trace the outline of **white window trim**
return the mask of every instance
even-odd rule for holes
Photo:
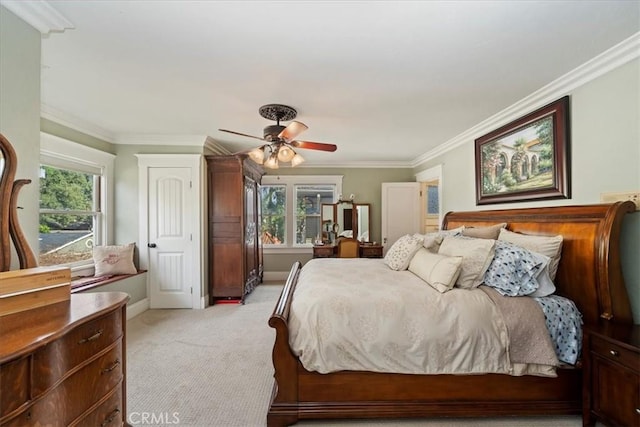
[[[313,245],[305,244],[294,244],[295,228],[295,219],[294,185],[335,185],[334,202],[342,191],[342,187],[343,175],[264,175],[261,181],[263,185],[286,185],[286,222],[287,228],[286,237],[286,241],[284,245],[275,245],[263,244],[263,251],[265,254],[300,253],[309,253]]]
[[[115,155],[99,150],[59,137],[41,131],[40,136],[40,163],[49,164],[54,166],[83,169],[88,172],[100,174],[104,182],[100,187],[101,208],[102,217],[100,234],[103,238],[102,244],[112,244],[113,238],[114,172]],[[95,273],[93,260],[87,260],[71,265],[72,275],[90,276]]]

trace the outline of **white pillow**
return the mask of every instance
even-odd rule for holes
[[[549,272],[549,266],[551,258],[545,255],[530,251],[533,256],[541,260],[543,267],[537,274],[536,279],[539,285],[538,289],[528,296],[535,297],[542,297],[551,295],[555,292],[556,288],[553,282],[550,277]]]
[[[466,237],[480,238],[491,239],[498,239],[499,231],[507,226],[507,223],[499,223],[490,226],[472,227],[465,227],[463,231],[462,230],[462,235]]]
[[[415,274],[439,292],[443,293],[453,288],[461,270],[462,257],[449,257],[433,253],[425,248],[420,248],[413,257],[409,265],[408,270]]]
[[[131,243],[126,245],[98,246],[93,246],[93,258],[95,266],[95,276],[113,275],[122,274],[136,274],[137,270],[133,262],[133,258],[135,243]]]
[[[384,263],[394,270],[406,270],[408,267],[411,260],[414,255],[422,246],[423,239],[408,234],[401,237],[395,242],[393,244],[384,257]]]
[[[468,238],[461,236],[446,236],[440,247],[438,253],[442,255],[463,257],[460,274],[456,282],[457,287],[469,289],[479,286],[483,282],[484,275],[492,260],[494,255],[495,240],[487,239]]]
[[[498,239],[512,243],[534,252],[550,257],[551,259],[549,266],[549,276],[552,282],[555,278],[560,260],[563,240],[562,235],[550,236],[529,235],[512,232],[505,229],[501,229]]]
[[[423,247],[433,253],[437,253],[440,245],[445,237],[449,235],[459,235],[465,229],[464,225],[455,229],[449,230],[442,230],[425,234],[414,234],[415,237],[423,238]]]

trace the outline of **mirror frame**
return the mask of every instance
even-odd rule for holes
[[[31,249],[18,221],[17,208],[18,194],[24,185],[31,183],[31,180],[26,179],[14,180],[17,167],[17,157],[15,151],[7,138],[0,134],[0,153],[4,162],[0,175],[0,271],[9,271],[11,267],[11,250],[10,241],[12,240],[18,257],[20,269],[37,267],[37,258]]]
[[[0,271],[9,271],[11,262],[10,229],[10,209],[13,184],[17,167],[17,159],[15,151],[4,135],[0,134],[0,151],[4,160],[4,165],[0,173]]]

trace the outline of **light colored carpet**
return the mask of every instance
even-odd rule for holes
[[[134,425],[221,427],[257,427],[266,425],[266,414],[273,384],[273,371],[271,353],[275,332],[267,323],[281,290],[280,285],[261,285],[247,297],[245,305],[229,304],[216,305],[203,310],[149,310],[130,320],[127,325],[127,365],[128,421]],[[303,421],[296,425],[303,426],[359,427],[372,425],[394,427],[420,426],[429,427],[582,427],[581,418],[571,417],[460,419],[361,421]]]

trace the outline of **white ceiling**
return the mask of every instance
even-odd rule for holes
[[[518,101],[640,30],[640,1],[167,1],[48,1],[75,28],[42,36],[42,108],[71,122],[89,124],[112,142],[168,141],[202,140],[207,135],[234,152],[255,146],[257,141],[217,131],[220,127],[262,137],[262,127],[273,123],[259,116],[258,107],[270,103],[284,103],[298,110],[298,119],[310,127],[299,139],[338,144],[336,153],[301,150],[309,165],[358,161],[373,163],[383,161],[410,164],[414,159]]]

